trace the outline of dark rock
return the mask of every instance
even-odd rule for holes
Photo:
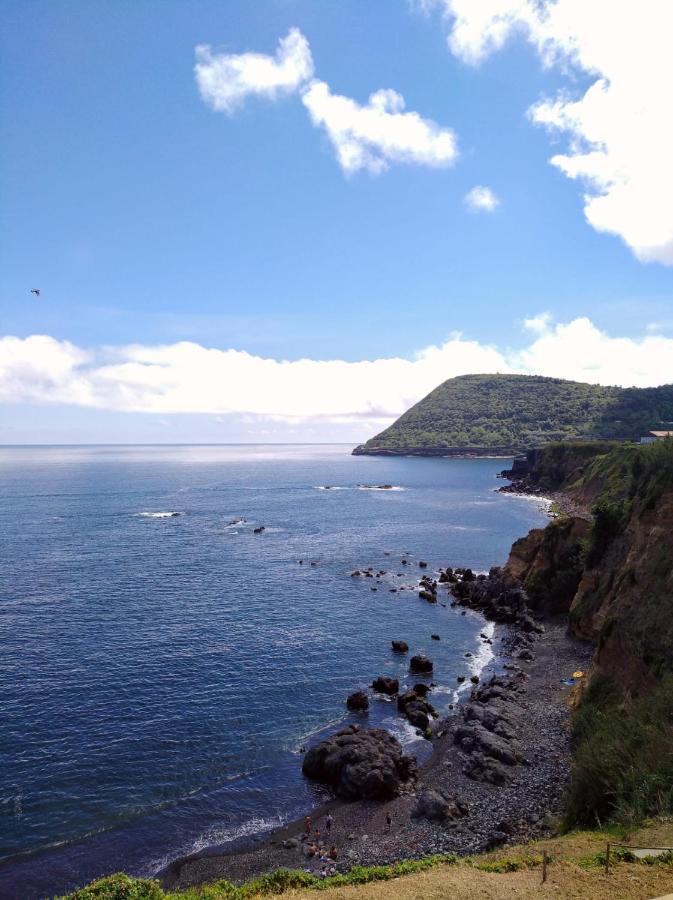
[[[491,758],[487,758],[482,754],[478,753],[474,753],[469,758],[463,769],[464,774],[474,780],[479,782],[483,782],[495,785],[504,785],[511,779],[505,767],[499,762]]]
[[[406,717],[411,724],[423,732],[430,726],[430,716],[426,707],[427,704],[422,699],[408,704],[405,709],[405,713]]]
[[[410,661],[409,671],[412,673],[427,673],[433,671],[433,664],[431,660],[420,653],[419,655],[413,656]]]
[[[523,762],[523,756],[515,744],[490,731],[478,722],[462,724],[454,731],[454,742],[467,752],[477,752],[510,766]]]
[[[432,640],[440,641],[440,635],[436,634],[432,634],[431,637]]]
[[[534,659],[534,655],[532,651],[528,649],[523,649],[518,653],[517,658],[521,660],[527,661],[531,661]]]
[[[427,568],[428,563],[427,562],[423,560],[419,560],[419,567],[422,568]]]
[[[427,590],[423,589],[419,591],[419,598],[423,599],[431,603],[436,603],[437,599],[436,595]]]
[[[470,681],[475,685],[479,683],[479,676],[475,675],[473,675],[472,677],[471,675]]]
[[[398,679],[387,676],[378,676],[372,683],[372,687],[375,691],[389,695],[396,695],[399,689],[399,683]]]
[[[347,709],[355,711],[366,711],[369,707],[369,699],[367,695],[364,691],[357,691],[348,696],[346,701]]]
[[[418,683],[413,686],[413,692],[419,696],[424,697],[428,694],[432,687],[422,683]]]
[[[347,800],[363,799],[370,800],[389,799],[398,795],[401,785],[415,778],[416,768],[415,759],[403,754],[401,745],[391,734],[382,729],[361,729],[356,726],[350,726],[310,749],[303,760],[302,771],[309,778],[334,787],[338,796]]]
[[[392,649],[397,652],[404,653],[408,652],[409,647],[406,641],[402,640],[392,640]]]
[[[459,800],[451,800],[440,790],[427,789],[420,793],[411,815],[416,818],[425,818],[431,821],[441,822],[460,819],[467,815],[469,811],[467,804]]]
[[[260,526],[253,529],[253,533],[256,534],[260,534],[264,532],[265,530],[265,526]]]

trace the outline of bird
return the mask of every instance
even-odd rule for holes
[[[33,294],[37,295],[35,296],[40,296],[41,289],[34,288],[29,291]]]

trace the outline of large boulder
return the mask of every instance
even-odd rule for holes
[[[524,762],[524,757],[516,743],[508,740],[500,735],[490,731],[478,722],[469,722],[458,727],[454,733],[454,740],[466,753],[478,752],[509,766],[513,766]]]
[[[412,673],[431,673],[433,670],[433,663],[429,658],[421,654],[413,656],[410,661],[409,671]]]
[[[468,815],[469,810],[467,804],[462,801],[448,798],[441,790],[428,789],[421,792],[418,796],[416,804],[411,814],[414,818],[425,818],[432,821],[443,822],[449,820],[456,820]]]
[[[347,696],[346,704],[348,709],[354,711],[366,711],[369,707],[369,699],[365,691],[357,691]]]
[[[372,683],[373,690],[382,693],[392,696],[398,693],[399,687],[399,683],[398,679],[387,676],[378,676]]]
[[[416,771],[415,759],[403,754],[401,745],[393,735],[382,729],[363,729],[353,725],[328,738],[309,750],[304,757],[301,771],[309,778],[332,786],[340,798],[347,800],[386,800],[398,795],[401,785],[414,779]]]
[[[392,648],[394,652],[404,653],[408,652],[409,648],[408,643],[403,640],[392,640]]]

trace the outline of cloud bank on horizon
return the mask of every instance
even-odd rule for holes
[[[410,359],[397,357],[358,361],[301,359],[290,361],[259,357],[237,349],[219,350],[188,342],[154,346],[135,345],[88,350],[43,334],[22,339],[9,336],[0,339],[0,403],[62,404],[119,411],[170,414],[182,413],[250,416],[255,421],[356,423],[373,428],[383,427],[448,377],[472,373],[519,373],[544,375],[609,385],[654,386],[673,381],[673,338],[650,334],[639,338],[613,337],[600,330],[587,317],[555,325],[546,313],[523,322],[530,341],[521,349],[502,349],[467,339],[457,333],[442,344],[426,347]]]
[[[555,97],[534,101],[527,112],[531,122],[568,137],[568,152],[555,154],[549,161],[569,178],[582,183],[585,219],[595,230],[619,236],[640,261],[673,265],[673,180],[669,175],[673,154],[673,119],[668,112],[673,71],[670,36],[673,31],[673,5],[666,0],[641,0],[636,9],[633,2],[606,0],[419,0],[415,4],[428,12],[438,7],[447,23],[449,51],[467,65],[478,66],[516,35],[522,36],[534,47],[545,67],[557,66],[567,77],[567,87]],[[333,92],[326,82],[313,78],[315,69],[308,39],[295,27],[280,41],[274,57],[257,53],[217,54],[207,44],[196,47],[195,75],[202,98],[215,110],[233,113],[249,95],[274,99],[297,92],[316,127],[324,128],[345,174],[364,170],[377,175],[396,162],[441,167],[455,163],[459,147],[453,130],[406,109],[403,96],[391,88],[374,91],[365,105]],[[466,198],[468,209],[492,211],[496,204],[472,203]],[[577,88],[577,75],[592,80],[586,91]]]

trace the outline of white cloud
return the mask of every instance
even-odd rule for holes
[[[285,37],[279,40],[276,56],[272,56],[251,52],[240,54],[215,54],[209,45],[197,45],[195,72],[197,83],[203,100],[216,110],[230,113],[249,95],[273,99],[296,91],[313,76],[313,61],[308,41],[298,29],[292,28]]]
[[[450,165],[458,155],[456,140],[453,132],[447,128],[442,128],[431,120],[422,118],[417,112],[405,111],[405,101],[402,95],[391,89],[383,89],[371,94],[366,105],[361,105],[350,98],[332,93],[325,82],[315,80],[304,93],[302,98],[314,125],[324,127],[335,150],[340,165],[347,174],[363,169],[376,174],[388,168],[391,162],[414,163],[438,167]]]
[[[187,342],[156,346],[129,346],[86,351],[48,336],[0,338],[0,403],[61,404],[164,415],[178,413],[249,416],[251,422],[312,422],[320,429],[330,423],[356,422],[363,429],[381,428],[448,377],[481,372],[518,372],[547,375],[596,383],[646,386],[673,382],[673,338],[650,334],[639,338],[611,337],[584,318],[554,325],[547,313],[527,319],[524,327],[532,336],[523,350],[502,349],[453,335],[441,345],[427,347],[411,358],[394,357],[355,362],[304,359],[288,361],[259,357],[243,351],[214,349]]]
[[[477,185],[468,192],[465,197],[465,202],[468,209],[474,212],[482,211],[492,213],[500,205],[500,200],[488,186]]]
[[[349,174],[362,169],[377,174],[387,169],[392,162],[413,163],[437,167],[450,165],[458,155],[455,136],[450,129],[444,128],[412,111],[405,111],[405,101],[402,95],[391,89],[381,89],[371,94],[366,105],[361,105],[350,98],[333,93],[324,81],[312,80],[314,65],[308,40],[294,27],[279,43],[275,57],[251,52],[240,54],[217,54],[207,45],[197,46],[195,72],[202,99],[215,110],[232,113],[250,94],[274,99],[284,94],[299,92],[314,125],[324,128],[333,146],[342,169]]]
[[[639,259],[673,265],[673,178],[670,173],[673,156],[673,118],[670,114],[670,86],[673,81],[673,54],[670,47],[673,30],[673,2],[665,0],[517,0],[436,0],[450,22],[449,45],[452,52],[468,64],[478,64],[492,52],[499,50],[514,32],[522,33],[535,46],[545,66],[560,64],[570,76],[573,69],[594,79],[587,91],[578,91],[571,77],[567,89],[556,97],[538,102],[529,111],[532,121],[568,135],[568,150],[552,157],[551,162],[567,176],[584,184],[584,211],[588,223],[598,231],[619,235]]]

